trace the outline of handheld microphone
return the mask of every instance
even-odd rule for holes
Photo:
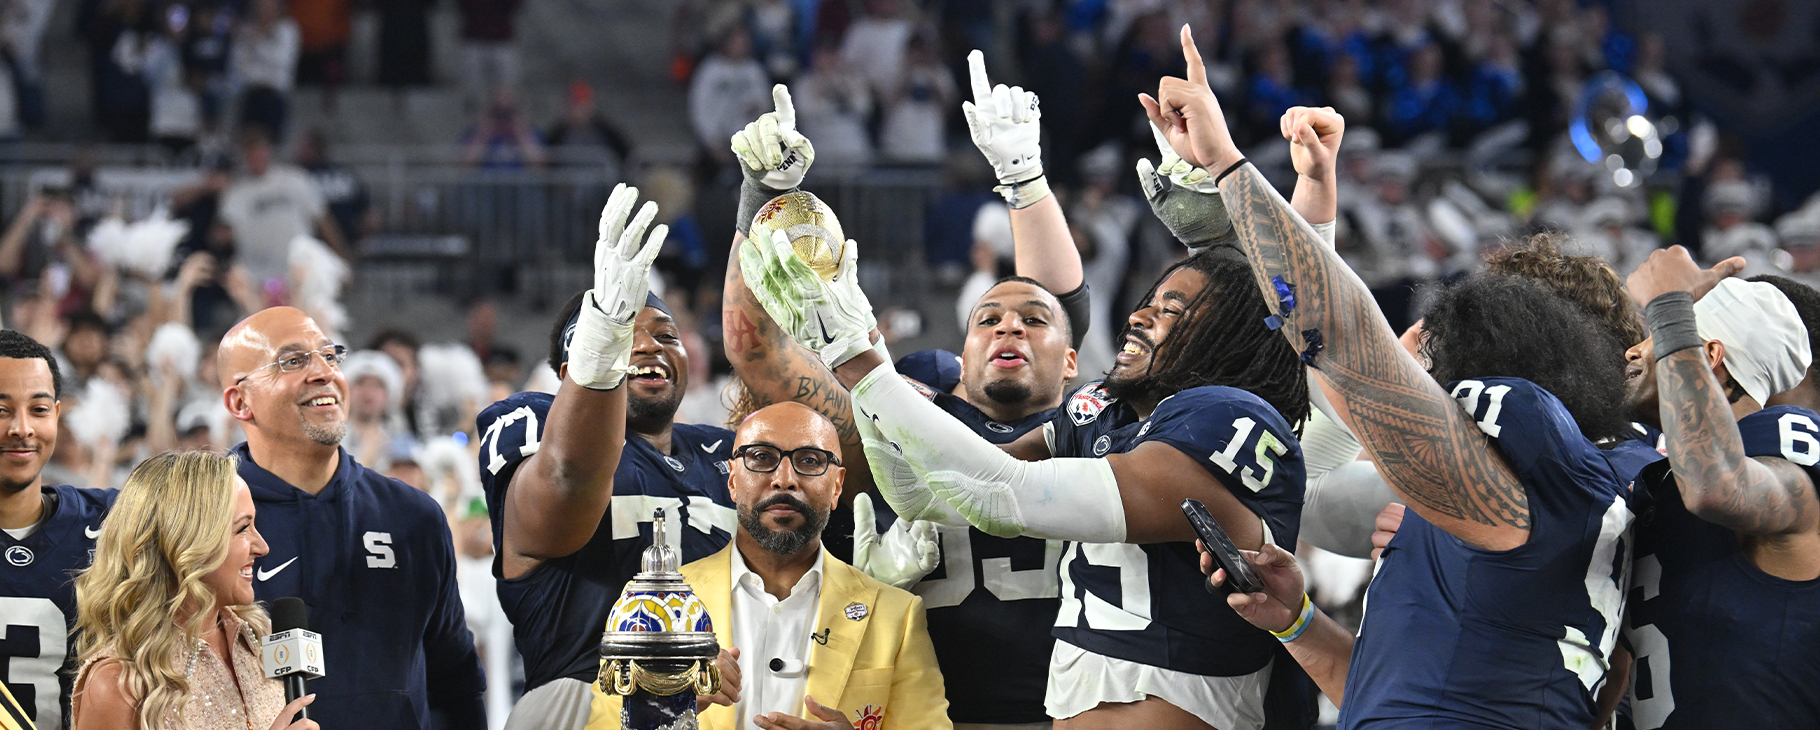
[[[273,634],[264,638],[261,651],[265,677],[283,680],[287,704],[306,694],[305,681],[324,676],[321,636],[308,630],[308,607],[299,597],[285,597],[272,602],[271,611]],[[297,718],[308,719],[309,712],[307,706],[297,713]]]

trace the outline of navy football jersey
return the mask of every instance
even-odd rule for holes
[[[951,720],[962,723],[1031,723],[1048,721],[1044,700],[1053,642],[1051,631],[1059,603],[1058,563],[1063,550],[1063,542],[1026,537],[998,538],[970,527],[938,527],[942,562],[912,590],[924,599],[929,633],[944,676]],[[925,397],[991,443],[1006,444],[1043,425],[1056,413],[1052,408],[1009,423],[997,422],[963,399],[912,382]]]
[[[1635,655],[1630,702],[1633,722],[1639,730],[1662,728],[1820,728],[1820,580],[1795,581],[1774,577],[1758,569],[1740,547],[1735,533],[1689,512],[1666,462],[1647,471],[1639,486],[1650,490],[1653,503],[1636,525],[1636,556],[1626,640]],[[1820,414],[1796,407],[1778,405],[1749,415],[1737,422],[1745,450],[1749,456],[1781,458],[1803,467],[1820,484]]]
[[[684,564],[716,553],[729,542],[738,523],[726,480],[734,433],[722,428],[677,423],[672,430],[672,454],[660,453],[642,438],[629,435],[614,477],[613,498],[595,533],[581,550],[571,555],[544,562],[520,577],[498,580],[500,604],[514,625],[517,648],[524,661],[527,690],[564,676],[591,683],[597,676],[600,634],[625,582],[638,572],[643,550],[651,544],[653,511],[664,510],[668,537]],[[480,458],[481,477],[493,526],[496,576],[502,535],[506,492],[519,465],[538,450],[553,395],[526,392],[491,405],[476,418],[482,437]]]
[[[1627,530],[1632,518],[1627,476],[1620,476],[1607,456],[1581,434],[1573,418],[1554,396],[1524,379],[1486,378],[1456,382],[1449,390],[1499,449],[1526,492],[1531,524],[1528,542],[1509,551],[1476,549],[1425,520],[1413,508],[1385,550],[1367,594],[1362,628],[1354,647],[1339,727],[1437,727],[1560,728],[1592,726],[1595,693],[1603,683],[1622,614],[1629,557]]]
[[[75,645],[71,635],[77,616],[73,581],[76,574],[92,563],[96,540],[118,491],[88,489],[62,485],[42,487],[56,495],[55,510],[35,532],[21,540],[0,531],[0,679],[40,729],[65,728],[72,671]]]
[[[1221,597],[1206,592],[1196,550],[1191,542],[1141,545],[1069,543],[1060,566],[1062,599],[1054,633],[1058,639],[1104,656],[1205,676],[1238,676],[1262,670],[1281,647],[1277,640],[1241,619]],[[1150,440],[1165,443],[1194,458],[1267,525],[1271,540],[1287,551],[1295,549],[1305,485],[1304,469],[1298,440],[1282,416],[1256,395],[1230,387],[1208,386],[1185,390],[1163,400],[1148,419],[1140,420],[1132,407],[1112,399],[1095,383],[1076,390],[1054,421],[1049,444],[1055,457],[1095,457],[1127,452]]]

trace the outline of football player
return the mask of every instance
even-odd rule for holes
[[[733,444],[730,430],[673,422],[687,383],[689,361],[677,322],[662,301],[648,292],[648,272],[668,230],[659,224],[640,242],[657,209],[650,201],[632,218],[637,189],[616,186],[601,217],[594,287],[568,301],[551,334],[550,364],[564,380],[557,394],[519,393],[488,407],[476,419],[481,436],[479,465],[493,526],[496,576],[501,604],[514,625],[517,650],[524,658],[527,692],[515,707],[507,727],[579,729],[589,720],[590,684],[597,677],[599,633],[624,583],[638,571],[641,553],[651,542],[653,512],[662,510],[673,529],[667,534],[685,562],[712,555],[726,545],[737,523],[727,484],[727,464]]]
[[[58,443],[61,382],[57,360],[48,348],[16,330],[0,330],[0,633],[0,677],[26,714],[40,729],[66,728],[75,644],[70,634],[77,616],[73,583],[74,573],[90,565],[96,541],[117,491],[43,484],[42,471]]]
[[[1637,524],[1635,576],[1626,636],[1636,659],[1629,711],[1636,728],[1820,727],[1820,699],[1812,690],[1820,675],[1820,553],[1820,502],[1816,498],[1820,459],[1820,414],[1794,405],[1764,406],[1803,382],[1812,359],[1810,336],[1792,299],[1770,283],[1725,279],[1697,267],[1683,248],[1655,252],[1629,279],[1630,294],[1646,308],[1652,337],[1629,351],[1630,401],[1635,417],[1662,430],[1669,460],[1646,471],[1638,483],[1654,501]]]

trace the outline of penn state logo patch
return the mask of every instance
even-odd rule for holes
[[[1112,401],[1107,395],[1102,387],[1096,385],[1078,391],[1070,397],[1066,406],[1066,410],[1072,422],[1078,427],[1094,422]]]
[[[1012,433],[1015,429],[1008,425],[994,421],[989,421],[984,424],[986,429],[995,433],[1004,434]]]
[[[1102,435],[1093,443],[1093,452],[1096,457],[1105,455],[1110,450],[1110,440],[1109,435]]]
[[[663,459],[672,469],[678,472],[682,472],[685,471],[685,466],[681,461],[671,456],[665,455]]]
[[[35,555],[30,549],[23,546],[12,546],[5,551],[5,558],[8,563],[17,567],[23,567],[31,565],[35,559]]]

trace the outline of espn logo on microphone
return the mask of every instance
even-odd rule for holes
[[[319,634],[303,629],[292,629],[266,636],[262,643],[262,656],[265,676],[269,678],[280,678],[286,675],[301,673],[312,679],[322,677],[324,673],[321,638]]]

